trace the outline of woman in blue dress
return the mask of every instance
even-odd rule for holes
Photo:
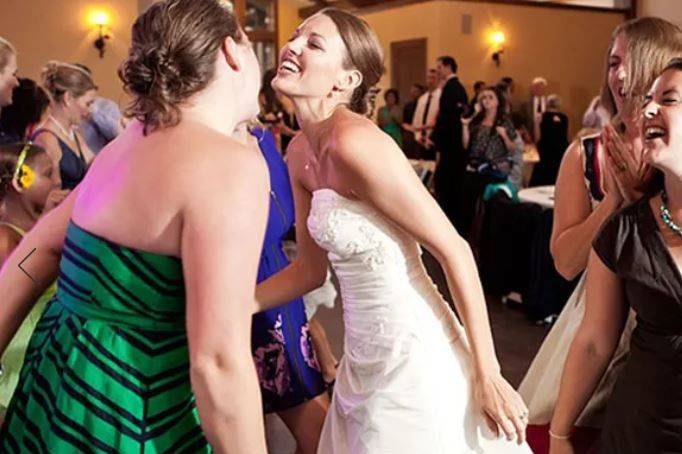
[[[309,326],[302,298],[297,298],[289,303],[254,315],[252,329],[252,351],[259,379],[265,413],[277,412],[297,440],[299,453],[315,453],[329,402],[326,393],[326,389],[315,354],[309,332]],[[293,197],[287,167],[278,150],[271,132],[255,127],[251,133],[257,140],[268,166],[270,177],[270,208],[264,243],[257,276],[259,283],[286,267],[289,263],[282,249],[283,238],[292,227],[295,219]]]

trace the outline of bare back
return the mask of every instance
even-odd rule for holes
[[[257,153],[257,150],[245,150],[244,146],[224,135],[196,123],[182,122],[175,127],[144,135],[140,122],[133,122],[120,136],[99,154],[79,188],[79,193],[72,212],[72,221],[87,231],[128,247],[165,255],[180,256],[180,243],[182,228],[182,212],[199,185],[208,178],[229,179],[229,173],[235,166],[231,164],[232,154]],[[215,172],[208,176],[205,171],[208,160]],[[221,208],[220,200],[215,200],[216,210]]]

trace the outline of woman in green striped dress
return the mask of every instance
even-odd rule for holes
[[[40,320],[31,339],[19,381],[0,434],[0,452],[100,452],[123,453],[234,452],[265,453],[260,396],[250,349],[250,331],[257,268],[268,208],[268,183],[266,167],[259,151],[246,146],[245,124],[257,114],[258,63],[227,2],[220,0],[166,0],[154,4],[134,23],[130,52],[119,74],[132,99],[128,114],[136,119],[118,139],[102,151],[82,182],[59,207],[47,214],[24,238],[0,271],[0,349],[1,353],[38,296],[57,277],[58,291]]]

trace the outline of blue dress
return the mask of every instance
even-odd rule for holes
[[[74,189],[84,178],[88,169],[88,165],[81,149],[81,146],[77,136],[73,136],[77,147],[78,147],[76,152],[56,134],[51,130],[43,128],[35,131],[30,140],[35,140],[37,136],[45,132],[52,134],[58,141],[62,154],[59,164],[61,183],[61,189],[68,190]]]
[[[299,405],[325,392],[325,387],[310,339],[308,322],[302,298],[297,298],[289,303],[254,315],[252,327],[252,351],[259,379],[264,409],[266,413],[283,411]],[[269,214],[264,243],[259,266],[257,281],[261,282],[285,268],[289,263],[282,249],[282,241],[287,232],[292,228],[295,219],[293,197],[287,168],[275,144],[273,136],[269,132],[256,128],[252,133],[259,141],[259,145],[269,168],[271,190]]]

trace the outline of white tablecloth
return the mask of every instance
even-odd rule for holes
[[[547,208],[554,209],[554,198],[555,186],[539,186],[523,189],[518,194],[520,201],[530,203],[535,203]]]

